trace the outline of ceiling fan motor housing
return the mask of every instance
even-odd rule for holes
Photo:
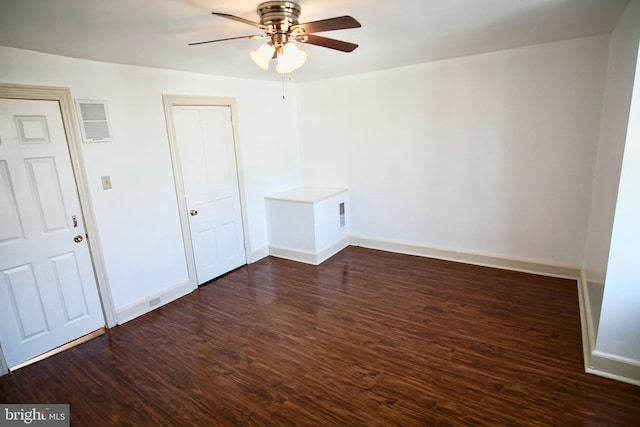
[[[260,23],[266,26],[273,27],[278,32],[287,32],[290,27],[298,24],[298,18],[301,12],[300,6],[296,3],[288,1],[270,1],[259,4],[257,8],[257,12],[260,17]]]

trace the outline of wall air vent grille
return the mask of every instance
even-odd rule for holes
[[[80,126],[83,142],[104,142],[112,140],[107,111],[106,106],[106,101],[86,100],[76,100],[76,104],[80,121]]]

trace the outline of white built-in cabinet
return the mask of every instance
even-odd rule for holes
[[[301,187],[265,197],[269,235],[269,255],[317,265],[348,246],[349,210],[347,189],[339,188]]]

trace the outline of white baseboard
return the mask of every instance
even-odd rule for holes
[[[591,305],[589,288],[585,273],[583,272],[578,283],[578,288],[580,308],[580,315],[585,372],[596,375],[636,385],[640,385],[640,361],[621,357],[596,350],[595,350],[597,335],[593,313],[591,309]]]
[[[594,325],[589,297],[587,282],[583,271],[577,284],[579,301],[579,308],[581,328],[584,367],[587,372],[591,361],[591,355],[595,348],[595,334]]]
[[[269,256],[269,248],[268,246],[264,246],[254,251],[250,251],[247,255],[247,264],[251,264]]]
[[[581,277],[581,269],[575,266],[559,265],[536,262],[537,261],[510,259],[479,253],[461,252],[415,245],[401,242],[366,238],[359,236],[350,236],[350,241],[351,245],[374,249],[452,261],[468,264],[498,268],[553,277],[573,279],[576,280]]]
[[[640,361],[632,359],[625,358],[595,350],[591,354],[589,366],[587,367],[586,372],[597,375],[620,381],[635,385],[640,386]]]
[[[193,284],[187,281],[179,284],[163,292],[156,294],[149,298],[116,311],[117,324],[122,324],[162,306],[183,296],[186,295],[196,289]]]
[[[269,255],[272,256],[308,264],[317,265],[316,254],[311,252],[290,249],[272,246],[269,246]]]
[[[316,252],[301,251],[293,249],[270,246],[269,249],[269,255],[290,260],[301,262],[314,265],[318,265],[345,248],[349,245],[349,238],[345,237],[337,242],[316,253]]]
[[[323,262],[339,252],[349,246],[349,237],[345,237],[340,240],[318,252],[317,256],[318,264]]]
[[[583,272],[578,283],[582,291],[584,299],[584,314],[587,331],[588,348],[591,353],[595,350],[595,346],[597,334],[596,325],[596,321],[592,311],[592,307],[591,296],[589,287],[589,283],[586,278],[586,274]],[[581,318],[582,316],[582,310],[581,312]]]

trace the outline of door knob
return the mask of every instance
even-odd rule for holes
[[[83,237],[81,235],[77,235],[73,238],[74,242],[79,243],[83,241]]]
[[[193,209],[191,210],[190,211],[190,215],[192,216],[196,216],[198,215],[198,211]]]

